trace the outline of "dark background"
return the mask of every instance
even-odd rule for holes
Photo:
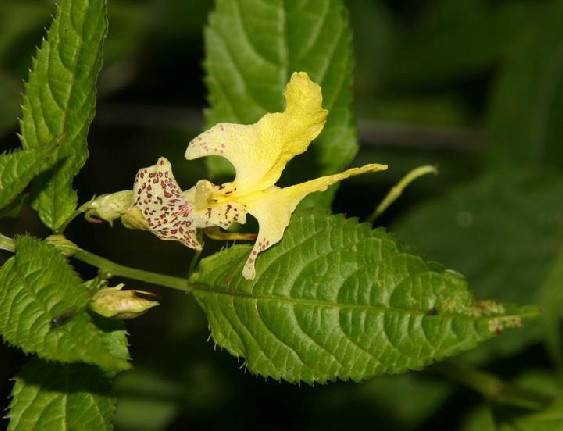
[[[439,166],[440,176],[420,179],[377,223],[392,228],[422,204],[436,199],[479,176],[488,165],[492,110],[511,110],[511,101],[495,102],[500,80],[515,64],[512,60],[522,34],[539,25],[555,2],[538,0],[502,1],[418,0],[386,1],[348,0],[356,56],[355,99],[361,149],[354,164],[372,162],[389,163],[390,172],[351,179],[340,185],[333,210],[364,219],[399,178],[413,167],[429,163]],[[128,280],[127,287],[153,290],[161,294],[161,306],[128,324],[135,370],[118,376],[114,389],[119,399],[116,430],[132,431],[289,429],[325,430],[366,429],[420,430],[427,429],[460,429],[469,408],[481,402],[476,394],[428,373],[382,378],[360,384],[342,383],[313,387],[274,382],[244,372],[235,358],[213,347],[204,315],[191,296]],[[96,195],[131,188],[135,172],[164,155],[172,161],[179,184],[186,189],[206,175],[204,163],[182,160],[187,142],[202,130],[206,93],[203,81],[203,30],[212,1],[158,0],[109,0],[110,29],[104,71],[100,79],[98,110],[89,136],[90,159],[75,181],[81,203]],[[34,47],[38,44],[54,10],[52,0],[0,0],[0,149],[13,149],[19,145],[16,132],[22,86]],[[106,225],[92,225],[79,218],[69,228],[66,235],[82,247],[122,264],[180,276],[186,275],[192,252],[178,243],[163,242],[148,234]],[[547,356],[537,342],[527,348],[483,366],[510,378],[524,367],[549,367]],[[3,345],[0,349],[0,398],[6,406],[12,378],[25,359],[21,352]],[[0,220],[2,233],[11,235],[26,232],[42,237],[48,234],[31,208],[25,206],[18,220]],[[87,278],[95,273],[83,264],[76,267]]]

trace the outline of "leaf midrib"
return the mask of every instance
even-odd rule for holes
[[[249,300],[277,302],[292,305],[302,305],[323,308],[352,309],[357,309],[365,311],[396,312],[411,315],[427,315],[429,310],[412,309],[382,304],[355,304],[334,302],[301,298],[294,298],[271,295],[249,293],[234,291],[227,291],[213,288],[203,284],[196,283],[192,285],[194,292],[198,292],[202,294],[214,294]],[[510,315],[501,313],[479,316],[475,316],[471,314],[461,314],[450,312],[439,312],[439,314],[430,317],[441,317],[473,320],[478,319],[488,320],[499,317],[510,319],[511,318],[524,318],[533,316],[535,313],[531,311],[527,313]]]

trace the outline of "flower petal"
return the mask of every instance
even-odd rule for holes
[[[215,226],[227,229],[234,223],[238,223],[242,224],[246,223],[246,211],[244,206],[236,202],[227,203],[208,207],[203,211],[197,209],[194,213],[194,218],[196,222],[196,227],[201,228]]]
[[[170,163],[167,159],[161,157],[155,165],[139,170],[135,179],[133,207],[138,208],[148,223],[149,230],[163,240],[178,240],[188,247],[200,250],[201,246],[196,239],[196,228],[193,218],[193,204],[181,196],[182,191],[173,176]]]
[[[289,160],[307,150],[310,143],[321,132],[327,117],[327,111],[322,108],[322,96],[320,86],[311,81],[305,72],[293,74],[285,89],[286,107],[284,113],[270,113],[265,115],[254,125],[243,125],[222,123],[201,134],[191,141],[184,156],[189,160],[211,155],[223,156],[233,164],[237,175],[233,183],[235,189],[233,195],[238,195],[254,191],[266,190],[275,184]]]
[[[246,205],[246,210],[256,218],[259,224],[259,231],[257,240],[243,270],[243,276],[247,279],[255,279],[255,269],[254,264],[258,254],[280,241],[286,228],[290,221],[291,215],[301,200],[309,194],[318,191],[324,191],[331,185],[348,177],[387,169],[387,165],[369,164],[362,167],[350,169],[338,174],[322,177],[286,188],[278,188],[274,187],[245,199],[239,201]]]
[[[194,187],[182,193],[182,197],[194,204],[193,212],[193,216],[197,228],[204,228],[212,226],[222,227],[223,229],[227,229],[234,223],[238,223],[242,224],[246,223],[246,211],[244,206],[238,202],[228,201],[217,202],[216,198],[213,198],[214,192],[223,190],[224,186],[215,186],[207,180],[200,180]]]

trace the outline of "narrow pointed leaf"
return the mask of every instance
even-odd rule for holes
[[[53,166],[56,161],[56,158],[51,157],[50,153],[57,148],[54,144],[41,148],[26,150],[16,151],[10,154],[6,154],[0,155],[0,209],[5,207],[12,203],[33,178]]]
[[[19,237],[16,242],[16,255],[7,261],[0,270],[0,332],[6,342],[20,347],[26,352],[35,353],[45,359],[63,362],[88,362],[109,370],[129,369],[128,361],[114,354],[115,349],[110,342],[105,339],[104,333],[93,324],[89,315],[85,310],[90,298],[89,292],[62,256],[52,246],[31,237]],[[66,321],[60,324],[53,324],[53,320],[68,312],[73,312]]]
[[[42,148],[55,137],[65,133],[69,136],[51,156],[58,162],[51,174],[36,182],[36,195],[33,205],[46,225],[52,229],[57,229],[74,210],[77,202],[77,196],[72,186],[73,179],[84,164],[88,156],[86,137],[94,115],[96,92],[96,80],[102,64],[102,50],[107,31],[106,0],[60,0],[56,15],[47,35],[36,55],[25,89],[21,127],[22,143],[25,149]]]
[[[206,58],[205,62],[210,108],[205,115],[208,128],[219,122],[250,124],[256,121],[267,112],[278,112],[284,109],[283,90],[292,72],[306,71],[313,81],[321,85],[323,93],[323,107],[329,110],[328,121],[322,133],[312,144],[308,153],[298,158],[287,178],[292,182],[338,172],[348,165],[354,157],[358,147],[352,105],[352,93],[351,89],[353,59],[350,30],[346,11],[341,0],[322,0],[257,2],[253,0],[218,0],[205,33]],[[232,172],[232,167],[224,159],[210,157],[208,166],[212,175],[224,175]],[[307,162],[308,169],[300,169]]]
[[[61,431],[109,431],[113,429],[112,420],[115,413],[116,400],[111,395],[111,379],[96,366],[85,364],[63,364],[46,362],[38,359],[34,359],[24,366],[16,378],[8,415],[10,421],[8,431],[56,430]]]
[[[503,305],[493,302],[475,301],[462,276],[425,260],[381,229],[371,231],[370,226],[343,217],[301,213],[294,217],[281,242],[257,259],[257,278],[251,282],[242,278],[241,271],[249,251],[248,246],[236,246],[201,261],[200,271],[192,276],[196,298],[207,314],[215,342],[235,356],[243,356],[248,369],[255,373],[289,381],[322,382],[338,379],[357,381],[385,374],[403,373],[411,369],[419,369],[432,362],[474,347],[480,342],[498,335],[503,329],[521,325],[523,318],[534,317],[538,312],[536,308]]]

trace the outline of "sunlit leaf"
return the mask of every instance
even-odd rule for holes
[[[8,260],[0,270],[0,332],[5,341],[21,348],[26,352],[36,353],[44,359],[65,362],[88,362],[109,370],[129,369],[129,364],[122,354],[117,354],[117,348],[111,339],[106,340],[104,333],[93,324],[85,308],[90,299],[90,294],[64,258],[52,246],[31,237],[23,236],[16,240],[16,255]]]
[[[63,364],[46,362],[38,359],[34,359],[24,366],[16,378],[11,400],[9,412],[7,416],[10,420],[8,430],[15,431],[47,430],[68,431],[109,431],[114,430],[111,421],[115,412],[115,400],[111,394],[111,379],[96,366],[84,364]]]
[[[77,202],[77,196],[72,186],[73,179],[84,164],[88,156],[86,137],[93,117],[96,97],[96,79],[101,68],[103,44],[107,33],[106,0],[62,0],[57,7],[57,12],[44,40],[33,61],[32,68],[25,89],[21,127],[22,143],[25,149],[41,148],[58,136],[65,134],[69,136],[51,156],[58,162],[52,172],[34,183],[37,195],[33,203],[43,222],[52,229],[57,229],[74,210]]]
[[[533,307],[504,306],[497,303],[475,301],[462,276],[425,260],[381,229],[371,230],[369,226],[340,216],[327,216],[306,212],[294,217],[281,242],[258,258],[256,279],[248,282],[240,274],[250,248],[246,246],[235,246],[203,260],[197,273],[192,278],[196,298],[207,314],[215,342],[235,356],[245,358],[245,365],[254,373],[290,381],[322,382],[338,379],[358,381],[379,375],[401,373],[411,369],[419,369],[433,361],[473,348],[480,342],[496,336],[502,329],[520,325],[523,318],[534,317],[538,311]]]

